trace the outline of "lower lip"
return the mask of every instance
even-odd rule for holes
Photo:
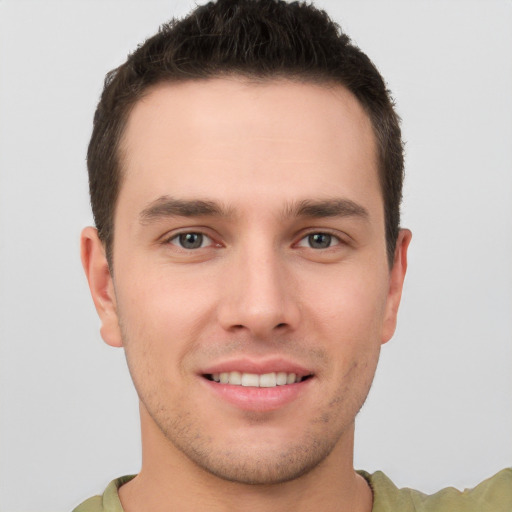
[[[306,391],[311,384],[313,378],[311,377],[299,383],[266,388],[248,387],[218,383],[201,377],[202,381],[208,386],[210,390],[222,399],[242,410],[253,411],[260,411],[264,412],[276,410],[300,398]]]

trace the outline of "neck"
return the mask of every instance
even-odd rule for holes
[[[299,512],[315,510],[326,512],[348,510],[355,512],[370,512],[372,508],[372,493],[366,481],[353,470],[353,453],[354,425],[348,427],[330,454],[317,466],[305,474],[288,482],[262,485],[252,485],[228,481],[213,475],[195,464],[165,438],[141,405],[142,445],[142,467],[138,476],[120,488],[119,495],[125,512],[137,512],[150,509],[154,512],[169,512],[176,509],[185,512],[207,509],[211,512],[222,512],[235,510],[245,512],[290,511]]]

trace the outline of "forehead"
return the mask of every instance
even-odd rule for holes
[[[267,205],[303,199],[353,195],[375,203],[378,210],[382,207],[378,182],[376,147],[370,120],[357,100],[348,90],[338,85],[303,83],[281,80],[255,82],[239,79],[218,79],[159,85],[150,90],[134,107],[129,117],[121,145],[123,180],[119,199],[129,195],[131,204],[154,200],[163,195],[179,196],[185,198],[215,198],[234,205],[237,201],[242,205],[260,199]]]

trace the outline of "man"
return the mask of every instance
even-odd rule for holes
[[[123,347],[140,401],[143,459],[140,475],[116,479],[101,497],[91,498],[76,511],[254,510],[509,510],[512,503],[512,471],[504,471],[465,495],[449,489],[431,497],[409,490],[398,491],[384,475],[353,471],[354,419],[368,394],[382,345],[392,337],[406,270],[410,231],[398,227],[404,163],[399,124],[384,82],[371,62],[323,13],[305,5],[271,1],[221,1],[197,9],[184,20],[166,25],[109,75],[96,114],[88,155],[91,199],[96,226],[82,233],[82,260],[102,326],[101,333],[108,345]]]

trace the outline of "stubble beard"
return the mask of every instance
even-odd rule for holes
[[[229,449],[220,449],[215,446],[215,439],[200,432],[199,428],[189,418],[179,417],[170,422],[166,421],[162,422],[153,416],[151,417],[167,441],[198,467],[210,474],[223,480],[248,485],[270,485],[284,483],[298,478],[308,473],[324,461],[333,450],[341,434],[333,439],[308,432],[302,436],[301,442],[293,442],[285,446],[278,446],[261,442],[256,446],[249,446],[237,443],[235,439]]]
[[[287,436],[285,443],[277,443],[272,439],[254,438],[249,445],[234,431],[228,446],[221,446],[207,423],[196,416],[193,411],[175,410],[159,392],[167,387],[164,383],[153,384],[151,390],[145,385],[152,380],[152,370],[141,363],[140,359],[134,357],[135,369],[127,356],[128,366],[142,405],[147,413],[149,419],[170,446],[171,452],[177,450],[198,468],[222,480],[248,485],[273,485],[295,480],[317,468],[326,460],[344,436],[350,436],[350,461],[352,465],[353,431],[355,417],[364,403],[371,387],[379,354],[374,361],[365,361],[363,370],[357,363],[349,371],[351,376],[343,382],[333,398],[316,416],[305,420],[304,416],[287,418],[291,422],[308,421],[298,436]],[[266,418],[259,413],[247,413],[248,425],[256,426],[265,422]],[[174,403],[186,403],[187,397],[182,397]],[[368,372],[368,365],[373,368]]]
[[[320,466],[329,456],[344,436],[352,436],[354,419],[365,400],[370,387],[371,380],[362,395],[347,401],[347,388],[331,402],[324,412],[319,417],[310,419],[308,428],[296,439],[287,438],[287,443],[280,445],[264,439],[258,439],[249,446],[241,440],[237,441],[235,432],[228,448],[219,447],[214,435],[210,435],[207,430],[208,426],[199,424],[191,412],[170,413],[164,404],[143,404],[151,419],[172,449],[176,449],[197,467],[214,476],[223,480],[248,485],[273,485],[291,481],[299,478]],[[302,418],[290,418],[290,421],[301,421]],[[350,438],[350,451],[354,441]],[[253,423],[262,422],[261,417]]]

